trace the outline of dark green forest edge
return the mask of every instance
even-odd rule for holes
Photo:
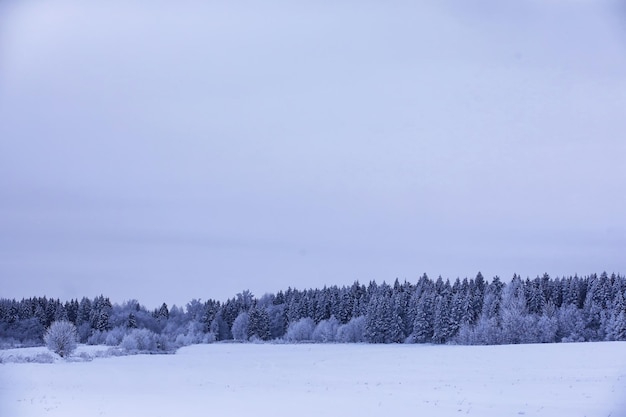
[[[289,289],[257,298],[247,290],[224,302],[209,300],[204,302],[194,299],[183,308],[164,305],[151,312],[134,300],[118,305],[103,296],[66,301],[38,297],[20,300],[0,299],[0,347],[43,345],[43,333],[55,321],[69,320],[77,327],[80,343],[114,345],[137,351],[170,351],[185,345],[233,340],[244,341],[375,343],[501,344],[626,340],[626,280],[623,276],[606,274],[551,279],[548,275],[524,280],[515,274],[510,283],[504,283],[497,276],[488,283],[480,273],[473,279],[458,279],[451,283],[440,278],[433,280],[424,275],[415,283],[396,281],[392,284],[370,282],[367,286],[356,282],[350,286],[303,290]]]

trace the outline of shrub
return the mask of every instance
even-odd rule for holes
[[[363,316],[353,318],[347,323],[338,327],[336,341],[343,343],[361,343],[365,341],[365,317]]]
[[[290,342],[295,342],[308,341],[312,340],[312,335],[315,328],[315,322],[310,318],[306,317],[301,319],[296,322],[290,324],[284,337],[284,339]]]
[[[237,317],[233,323],[231,330],[234,340],[243,341],[248,340],[249,318],[249,314],[246,312],[241,312]]]
[[[44,338],[47,347],[52,351],[63,357],[69,356],[77,348],[77,333],[74,324],[68,321],[57,321],[52,323],[45,333]]]
[[[125,336],[119,346],[130,353],[164,353],[174,350],[167,338],[157,334],[147,329],[133,329],[130,333]]]
[[[324,320],[320,321],[315,329],[312,334],[312,339],[317,342],[326,343],[333,342],[336,340],[336,336],[339,325],[339,321],[333,316],[328,320]]]
[[[126,329],[121,327],[116,327],[106,333],[105,342],[106,346],[118,346],[121,342],[126,333]]]
[[[92,334],[90,335],[86,341],[88,345],[104,345],[106,340],[107,333],[106,331],[94,330]]]

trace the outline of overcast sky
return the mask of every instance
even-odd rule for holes
[[[474,277],[479,270],[490,280],[496,274],[506,281],[515,273],[528,277],[626,271],[626,8],[616,1],[454,1],[289,0],[237,1],[8,1],[0,7],[0,297],[93,297],[102,293],[117,302],[135,298],[150,308],[162,303],[182,305],[194,298],[224,300],[247,288],[257,296],[289,287],[304,288],[396,279],[414,281],[424,272],[434,278]]]

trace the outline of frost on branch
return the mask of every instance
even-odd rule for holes
[[[70,356],[77,346],[77,334],[76,327],[70,321],[55,321],[50,326],[44,335],[44,341],[49,349],[62,357]]]

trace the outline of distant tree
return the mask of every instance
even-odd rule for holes
[[[169,319],[170,312],[166,303],[163,303],[159,309],[157,313],[157,316],[158,318]]]
[[[337,332],[336,341],[343,343],[361,343],[365,342],[365,326],[366,320],[364,316],[360,316],[352,318],[348,323],[338,326]]]
[[[564,304],[557,313],[557,329],[556,340],[560,342],[580,342],[584,341],[585,327],[582,309],[577,308],[575,304]]]
[[[312,340],[312,335],[315,328],[315,323],[313,319],[308,317],[304,317],[296,322],[290,324],[284,337],[284,339],[290,342],[295,342],[308,341]]]
[[[366,316],[365,333],[366,340],[371,343],[390,343],[397,342],[396,338],[400,332],[401,319],[400,321],[395,313],[392,301],[392,291],[389,285],[384,283],[374,291],[369,302]]]
[[[336,336],[339,325],[339,321],[332,315],[331,318],[327,320],[321,320],[316,327],[311,336],[313,341],[324,343],[334,342],[336,340]]]
[[[192,299],[188,304],[187,302],[185,310],[190,320],[194,320],[198,322],[203,322],[203,317],[205,313],[205,304],[198,299]]]
[[[269,317],[270,323],[270,335],[272,339],[282,338],[286,331],[287,324],[286,315],[286,311],[285,304],[275,304],[267,307],[267,312]]]
[[[610,322],[609,332],[610,336],[610,340],[622,341],[626,341],[626,311],[623,310],[618,313],[613,313]]]
[[[270,327],[270,319],[268,314],[265,308],[260,308],[252,307],[249,312],[248,335],[248,339],[258,339],[266,341],[271,338]]]
[[[225,321],[222,316],[222,312],[223,311],[219,310],[211,322],[209,326],[209,332],[215,335],[217,341],[223,340],[227,340],[232,339],[232,334],[230,329]]]
[[[76,327],[70,321],[57,321],[52,323],[50,327],[47,330],[44,336],[44,340],[48,348],[62,357],[66,357],[72,354],[77,346],[77,336]]]
[[[137,322],[136,317],[134,313],[130,312],[128,316],[127,325],[128,328],[132,329],[137,328]]]
[[[458,328],[458,322],[454,322],[452,314],[452,297],[449,283],[447,281],[442,288],[441,286],[441,293],[437,296],[435,300],[433,322],[433,333],[432,340],[433,342],[442,344],[448,342],[451,337],[455,335]]]
[[[613,340],[622,341],[626,340],[626,301],[624,298],[621,288],[617,284],[614,292],[616,293],[614,297],[612,310],[607,332],[609,340]]]
[[[429,291],[425,291],[417,302],[416,308],[415,319],[413,325],[412,341],[419,343],[426,343],[432,340],[434,329],[433,325],[434,319],[434,303],[433,294]]]
[[[120,346],[127,351],[133,353],[147,352],[152,353],[164,353],[173,350],[173,349],[166,338],[147,329],[133,329],[121,341]]]
[[[502,305],[500,314],[501,318],[501,342],[507,344],[514,344],[536,342],[533,336],[534,318],[528,312],[523,284],[521,280],[518,276],[514,276],[510,284],[506,286],[503,292]]]
[[[101,332],[105,332],[111,328],[109,321],[110,315],[111,315],[112,305],[108,297],[106,298],[102,295],[100,295],[94,299],[94,300],[91,304],[90,315],[90,319],[91,325],[93,329]]]
[[[232,326],[231,331],[234,339],[240,341],[247,341],[249,336],[248,337],[249,321],[249,314],[243,310],[236,318]]]

